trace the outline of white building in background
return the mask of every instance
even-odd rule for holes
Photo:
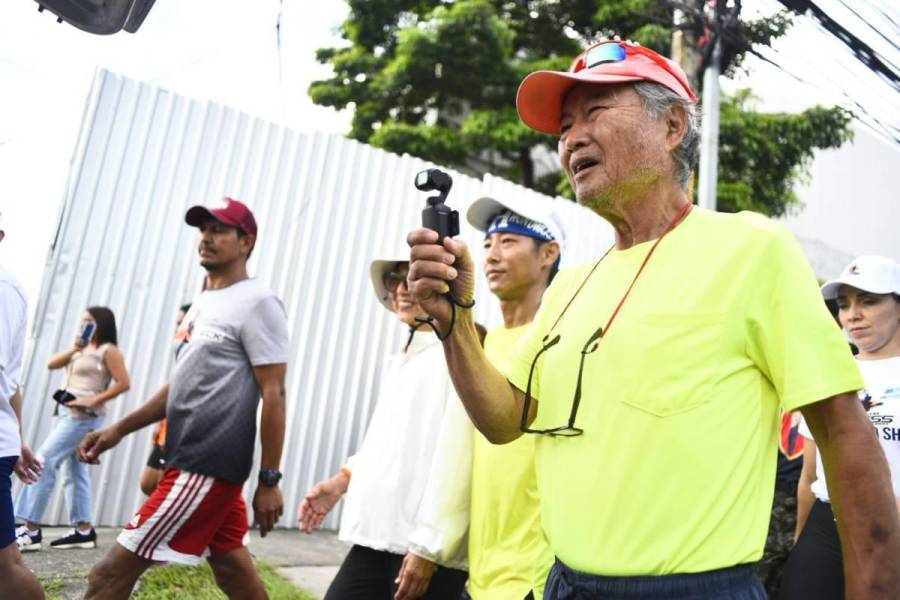
[[[824,280],[835,277],[855,256],[863,254],[878,254],[900,260],[900,145],[891,143],[878,137],[865,127],[858,125],[855,129],[855,138],[837,150],[818,151],[811,167],[808,182],[795,191],[805,206],[797,214],[787,217],[785,221],[801,242],[819,278]]]

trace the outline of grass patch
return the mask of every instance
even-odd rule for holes
[[[135,600],[181,600],[187,598],[194,600],[227,600],[225,595],[218,588],[208,565],[204,563],[195,567],[172,565],[153,568],[147,571],[141,579],[136,593],[131,597]],[[316,600],[313,596],[301,590],[277,573],[275,566],[262,562],[257,562],[256,567],[271,600]]]
[[[66,588],[65,580],[56,578],[39,578],[39,581],[45,592],[47,600],[62,600],[64,597],[61,592]]]

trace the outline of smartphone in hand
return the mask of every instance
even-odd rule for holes
[[[87,346],[90,342],[96,329],[96,323],[92,321],[89,321],[84,324],[80,335],[81,345],[82,348]]]

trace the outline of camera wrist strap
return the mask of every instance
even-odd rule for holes
[[[448,339],[452,333],[456,319],[456,307],[467,309],[471,309],[475,304],[474,297],[470,302],[466,303],[461,301],[448,291],[444,295],[450,303],[451,307],[451,320],[450,325],[446,334],[442,336],[440,332],[435,325],[433,317],[416,317],[415,320],[420,323],[428,325],[442,342]]]

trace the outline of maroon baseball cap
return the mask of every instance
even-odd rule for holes
[[[247,234],[257,236],[257,224],[253,214],[247,206],[241,202],[226,196],[221,201],[209,206],[196,205],[190,208],[185,215],[185,221],[189,226],[200,227],[203,223],[211,218],[223,224],[240,229]]]

